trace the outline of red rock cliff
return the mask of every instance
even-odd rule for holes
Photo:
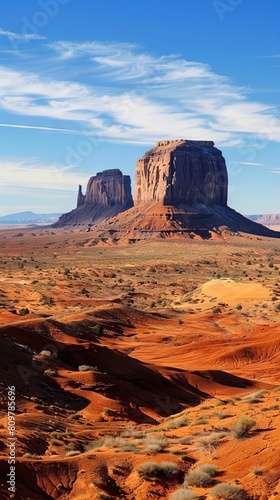
[[[228,181],[226,165],[221,151],[214,147],[214,143],[209,141],[171,140],[158,142],[157,146],[146,153],[142,158],[137,161],[136,170],[135,205],[142,202],[160,201],[167,205],[177,205],[183,203],[187,205],[193,205],[199,203],[206,205],[218,205],[227,206]]]

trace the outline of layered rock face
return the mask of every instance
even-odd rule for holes
[[[131,191],[131,183],[130,176],[121,174],[123,173],[118,169],[111,169],[100,172],[95,176],[89,179],[86,192],[84,199],[84,204],[96,204],[103,207],[110,207],[116,205],[121,205],[125,209],[131,208],[133,205],[133,201]],[[78,194],[78,201],[82,199]]]
[[[62,215],[54,227],[62,227],[66,225],[82,225],[97,222],[114,216],[121,212],[130,208],[134,205],[131,190],[131,183],[130,176],[124,174],[118,169],[112,169],[101,172],[89,179],[85,195],[83,194],[81,185],[79,186],[77,200],[77,207],[69,213]]]
[[[143,157],[137,161],[136,170],[135,204],[143,202],[161,201],[165,205],[175,205],[184,204],[190,206],[198,204],[227,206],[228,179],[225,161],[220,150],[214,147],[214,143],[209,141],[171,140],[158,142],[156,147],[148,151]]]

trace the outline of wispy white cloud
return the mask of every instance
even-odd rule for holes
[[[42,190],[42,185],[46,190],[61,191],[77,191],[77,186],[81,183],[86,185],[88,178],[88,174],[84,174],[80,172],[76,172],[73,166],[65,166],[60,164],[42,165],[37,159],[32,158],[19,161],[20,160],[3,159],[0,160],[1,165],[0,174],[0,184],[2,192],[5,188],[38,189]]]
[[[82,133],[78,130],[73,129],[69,129],[50,127],[40,126],[30,125],[10,124],[4,123],[0,123],[0,127],[9,128],[29,129],[32,129],[46,131],[53,131],[75,133],[79,134]]]
[[[220,146],[234,146],[242,143],[244,137],[251,136],[280,142],[280,123],[276,108],[251,100],[251,90],[236,86],[225,76],[216,74],[207,64],[186,60],[178,55],[171,55],[158,57],[148,54],[133,44],[93,42],[76,43],[63,41],[47,45],[49,64],[34,73],[23,70],[0,67],[0,106],[7,114],[27,116],[30,123],[21,126],[31,127],[33,117],[42,117],[53,121],[47,129],[57,129],[55,121],[59,120],[64,122],[61,130],[68,134],[73,132],[72,126],[98,134],[106,140],[131,143],[153,143],[160,138],[212,139]],[[62,81],[60,74],[66,75]],[[38,127],[37,121],[34,127]]]
[[[255,166],[265,167],[269,165],[267,165],[262,163],[254,162],[242,162],[238,161],[238,164],[242,165]]]
[[[5,36],[9,38],[11,40],[23,40],[27,41],[36,40],[46,40],[46,37],[36,34],[29,34],[17,33],[5,30],[4,31],[1,27],[0,29],[0,36]]]

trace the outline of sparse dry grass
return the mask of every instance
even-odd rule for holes
[[[246,498],[244,491],[240,488],[234,485],[226,483],[220,483],[213,487],[210,492],[211,496],[215,499],[222,500],[242,500]]]

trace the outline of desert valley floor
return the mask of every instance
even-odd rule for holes
[[[280,371],[280,248],[278,239],[224,233],[206,242],[197,238],[141,241],[134,244],[118,244],[79,229],[74,231],[44,227],[33,229],[9,229],[0,232],[0,354],[1,360],[0,499],[33,500],[62,499],[77,500],[216,499],[276,499],[280,493]],[[17,494],[10,494],[7,489],[7,386],[16,387]],[[221,488],[228,488],[228,496],[222,496]]]

